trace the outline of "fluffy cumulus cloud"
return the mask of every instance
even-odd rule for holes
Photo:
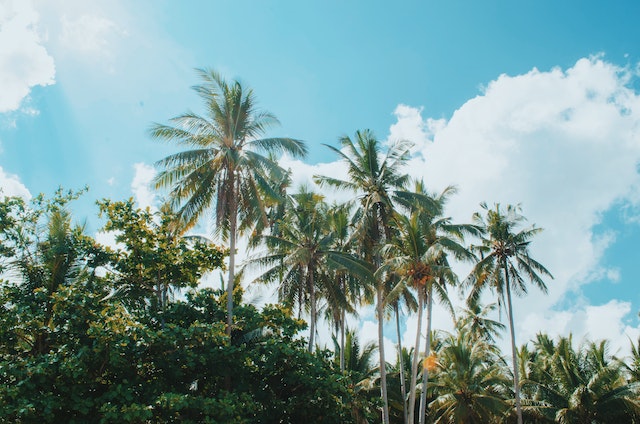
[[[402,140],[411,140],[414,144],[414,151],[418,153],[422,152],[432,140],[435,133],[442,129],[446,124],[446,120],[442,119],[422,118],[422,108],[417,108],[402,104],[396,107],[393,113],[397,120],[397,122],[391,125],[389,135],[386,142],[389,144]]]
[[[30,192],[24,184],[20,180],[17,175],[9,174],[4,171],[2,167],[0,167],[0,197],[9,196],[17,196],[21,197],[26,200],[30,199],[32,197]]]
[[[457,185],[459,192],[450,200],[448,212],[457,222],[469,222],[473,212],[478,211],[480,202],[522,205],[523,213],[530,222],[545,229],[532,244],[532,255],[548,267],[556,279],[548,281],[549,293],[545,295],[533,288],[526,298],[515,300],[517,334],[523,343],[539,331],[565,335],[572,331],[578,341],[582,337],[615,339],[614,347],[624,349],[629,337],[637,337],[639,329],[625,324],[632,311],[629,302],[613,301],[603,305],[591,305],[570,299],[580,299],[581,286],[597,279],[607,278],[614,283],[621,279],[620,270],[603,268],[599,263],[603,253],[615,240],[615,233],[594,232],[604,213],[615,205],[630,204],[628,221],[634,221],[640,184],[637,168],[640,158],[640,98],[629,85],[633,70],[607,63],[600,57],[583,58],[569,69],[535,70],[516,76],[502,75],[487,85],[478,96],[464,103],[448,121],[423,118],[421,109],[399,104],[394,113],[398,121],[391,126],[387,143],[406,138],[416,144],[408,172],[416,178],[423,178],[431,190],[439,191],[449,185]],[[283,164],[293,170],[294,180],[308,182],[313,174],[344,176],[344,167],[338,163],[309,165],[284,159]],[[416,318],[411,316],[405,323],[404,344],[415,343]],[[434,313],[434,328],[452,329],[451,321],[442,309]],[[375,327],[363,325],[362,340],[376,340]],[[323,189],[330,201],[336,194]],[[469,267],[459,268],[459,275],[465,275]],[[559,310],[559,305],[569,305],[567,310]],[[453,294],[455,304],[462,302]]]
[[[481,94],[462,105],[446,123],[415,118],[420,109],[403,106],[396,111],[398,122],[390,129],[421,146],[410,165],[410,173],[425,180],[432,189],[440,190],[448,185],[455,185],[460,189],[449,205],[449,212],[458,222],[468,222],[480,203],[521,204],[528,221],[545,228],[532,245],[532,254],[550,269],[556,279],[548,281],[549,293],[545,295],[533,289],[526,298],[516,300],[518,334],[525,340],[536,331],[562,327],[564,335],[572,331],[578,336],[605,337],[605,333],[595,328],[610,329],[609,338],[638,331],[621,324],[630,311],[630,304],[615,301],[598,307],[584,306],[562,312],[554,311],[554,306],[579,292],[581,285],[602,277],[620,281],[620,270],[602,269],[599,262],[604,251],[615,239],[615,234],[593,232],[604,213],[616,204],[636,202],[639,183],[637,168],[640,157],[640,98],[629,86],[631,70],[608,63],[598,57],[580,59],[573,67],[542,72],[535,69],[523,75],[513,76],[502,75],[486,87]],[[601,316],[596,327],[594,316]]]
[[[0,0],[0,85],[3,90],[0,100],[0,113],[17,110],[34,86],[46,86],[54,83],[55,71],[54,61],[43,45],[41,35],[39,31],[39,15],[33,7],[31,0]]]

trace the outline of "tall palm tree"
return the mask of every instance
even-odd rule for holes
[[[394,315],[396,327],[397,352],[397,357],[399,362],[398,367],[399,370],[404,370],[405,367],[404,362],[406,355],[402,354],[404,349],[402,345],[402,337],[400,327],[400,320],[401,308],[403,304],[407,308],[408,312],[415,312],[418,308],[418,302],[413,293],[407,285],[401,282],[396,278],[391,278],[390,282],[393,287],[387,297],[386,302],[391,305]],[[408,422],[408,411],[406,407],[406,389],[405,372],[399,372],[401,397],[403,401],[402,405],[403,407],[404,423]]]
[[[235,277],[236,244],[238,233],[252,226],[257,219],[264,219],[264,197],[278,197],[270,183],[270,176],[283,175],[285,171],[273,160],[260,153],[274,154],[287,153],[295,157],[303,157],[307,151],[304,142],[289,138],[260,138],[269,128],[278,123],[274,115],[257,109],[253,90],[244,88],[238,81],[228,82],[218,73],[210,69],[197,70],[202,82],[193,88],[205,104],[205,115],[188,112],[171,119],[171,125],[153,124],[150,130],[151,137],[162,141],[175,142],[190,149],[166,157],[155,164],[161,170],[154,180],[156,188],[169,188],[169,201],[178,214],[180,227],[185,230],[193,226],[206,210],[215,205],[216,233],[229,242],[229,265],[227,281],[227,334],[231,334],[233,319],[233,293]]]
[[[276,281],[280,283],[279,296],[281,300],[291,304],[297,301],[301,305],[306,302],[307,295],[310,312],[310,327],[309,352],[314,350],[317,317],[318,293],[333,291],[328,285],[335,282],[328,277],[330,270],[346,271],[359,278],[371,280],[372,276],[367,264],[346,252],[334,249],[334,234],[330,232],[327,223],[328,207],[321,196],[304,188],[299,193],[289,196],[289,203],[277,234],[268,234],[261,237],[268,250],[265,254],[249,260],[246,265],[267,268],[262,274],[257,277],[255,281],[270,282]]]
[[[363,280],[354,276],[346,270],[331,270],[328,277],[334,283],[329,286],[330,290],[325,294],[326,306],[326,318],[335,325],[336,339],[340,341],[340,370],[345,371],[345,360],[344,356],[346,337],[346,314],[357,316],[356,307],[367,303],[373,297],[371,284],[363,284]],[[353,243],[350,243],[351,233],[351,208],[344,204],[330,206],[327,216],[328,229],[332,233],[333,249],[351,254],[355,254]]]
[[[533,237],[543,230],[534,226],[523,229],[517,228],[525,219],[520,213],[519,207],[508,205],[506,211],[502,211],[497,203],[492,211],[484,202],[481,206],[486,212],[486,218],[479,213],[474,214],[474,222],[478,227],[483,229],[484,235],[481,239],[481,244],[475,248],[481,253],[482,258],[474,267],[467,278],[466,283],[472,287],[469,296],[469,303],[477,302],[481,292],[488,287],[497,293],[499,304],[503,305],[506,300],[511,340],[515,401],[518,424],[522,424],[522,414],[520,396],[520,389],[512,303],[512,289],[517,296],[527,294],[526,278],[537,287],[546,293],[547,289],[542,277],[546,276],[553,278],[547,269],[529,255],[529,245]]]
[[[400,142],[389,147],[386,154],[382,153],[380,144],[371,130],[356,131],[355,140],[346,136],[340,139],[341,149],[331,146],[327,146],[337,154],[347,167],[348,181],[326,176],[315,176],[314,180],[322,186],[330,186],[355,193],[359,208],[356,214],[357,220],[354,235],[359,241],[362,256],[376,268],[382,264],[380,250],[382,246],[391,240],[392,232],[391,221],[393,214],[392,198],[395,191],[403,190],[410,178],[405,174],[400,173],[401,166],[405,164],[409,156],[410,143]],[[380,380],[382,403],[382,423],[389,424],[388,400],[386,382],[386,368],[383,325],[385,304],[385,281],[380,279],[375,283],[376,297],[376,310],[378,322],[378,336],[380,365]]]
[[[444,305],[448,305],[453,315],[447,292],[447,286],[457,284],[457,277],[448,264],[447,253],[451,254],[460,259],[470,260],[474,257],[462,244],[464,233],[472,230],[468,226],[452,224],[450,219],[442,216],[444,206],[449,195],[455,192],[454,188],[448,186],[440,195],[430,195],[425,191],[422,182],[417,182],[414,194],[414,201],[420,197],[426,198],[427,202],[421,201],[410,204],[411,216],[397,216],[397,234],[384,249],[384,254],[387,259],[381,270],[388,269],[399,275],[401,282],[415,289],[418,295],[418,321],[415,350],[416,354],[413,358],[408,410],[408,422],[413,423],[414,419],[419,351],[421,338],[422,314],[426,302],[427,314],[427,335],[431,333],[431,320],[434,292]],[[428,369],[423,374],[423,386],[420,413],[420,423],[424,423],[426,412],[426,390],[428,378]],[[426,337],[425,356],[430,354],[430,338]]]

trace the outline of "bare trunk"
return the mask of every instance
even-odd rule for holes
[[[380,377],[381,395],[383,403],[382,408],[382,424],[389,424],[389,415],[387,389],[386,368],[386,363],[384,351],[384,337],[383,322],[384,318],[383,301],[383,282],[379,281],[377,289],[377,303],[378,327],[378,336],[380,368]]]
[[[432,301],[432,286],[430,286],[427,295],[427,326],[425,346],[425,360],[430,354],[431,342],[430,337],[431,333]],[[426,400],[428,381],[428,369],[424,366],[423,375],[423,385],[421,394],[420,407],[420,412],[419,423],[424,424],[426,420]]]
[[[514,388],[517,419],[518,424],[522,424],[523,422],[520,397],[519,376],[515,338],[514,324],[509,277],[506,263],[503,267],[504,270],[508,310],[510,329],[512,353],[512,363],[514,375]]]
[[[404,371],[404,363],[400,329],[399,306],[398,300],[394,305],[394,310],[396,322],[397,341],[398,347],[398,361],[401,389],[402,402],[404,423],[406,424],[408,422],[406,402],[407,402],[406,395],[406,387]]]
[[[311,315],[310,322],[310,329],[309,346],[308,348],[309,352],[313,352],[314,348],[315,336],[316,312],[315,290],[314,281],[314,275],[312,269],[307,269],[307,278],[309,286],[310,302],[310,311]]]
[[[343,307],[340,312],[340,369],[342,373],[345,369],[345,358],[344,354],[345,344],[345,311]]]
[[[237,220],[237,200],[234,194],[231,199],[229,222],[229,265],[227,287],[227,320],[226,333],[229,337],[231,335],[233,320],[233,296],[235,273],[235,260]],[[236,190],[235,181],[232,180],[232,187]]]
[[[422,318],[424,306],[424,295],[419,288],[418,295],[418,317],[415,346],[412,361],[410,391],[408,409],[408,423],[412,424],[414,423],[416,394],[418,362],[420,347],[420,342],[422,323]]]

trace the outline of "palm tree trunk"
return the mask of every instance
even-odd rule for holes
[[[394,304],[394,311],[396,323],[397,340],[398,350],[398,361],[401,389],[402,402],[404,423],[406,424],[408,421],[406,399],[406,390],[404,370],[404,364],[400,328],[399,307],[399,303],[397,300]]]
[[[417,375],[418,362],[420,347],[420,340],[422,324],[422,318],[424,306],[424,294],[420,288],[418,291],[418,316],[415,346],[412,361],[410,391],[408,409],[408,423],[413,424],[415,421],[415,407],[416,397]]]
[[[387,390],[386,367],[386,363],[384,351],[384,337],[383,322],[384,318],[383,301],[383,295],[384,285],[383,281],[379,281],[377,289],[377,301],[378,329],[379,360],[381,396],[383,401],[382,410],[382,424],[389,424],[389,415]]]
[[[310,329],[309,346],[308,348],[309,352],[313,352],[315,340],[316,310],[315,288],[314,283],[314,275],[313,270],[309,268],[307,271],[307,277],[309,286],[310,302],[310,311],[311,315],[310,322]]]
[[[227,319],[226,334],[230,337],[233,323],[233,296],[235,273],[235,265],[237,221],[237,200],[235,194],[231,196],[231,200],[229,222],[229,265],[227,287]],[[233,170],[231,184],[236,194],[237,192],[236,184],[233,180]]]
[[[520,394],[519,376],[517,362],[517,355],[515,339],[514,324],[511,296],[509,277],[506,263],[503,267],[504,271],[507,299],[510,330],[512,353],[513,368],[514,374],[514,388],[517,419],[518,424],[522,424],[523,422],[521,407]]]
[[[425,360],[430,354],[431,342],[430,338],[431,334],[432,319],[432,287],[430,284],[427,296],[427,326],[425,346]],[[423,367],[423,385],[421,394],[420,405],[420,411],[419,424],[425,424],[426,418],[426,401],[428,381],[428,369],[425,367]]]
[[[345,310],[343,307],[340,312],[340,369],[343,373],[345,369],[345,356],[344,352],[345,346]]]

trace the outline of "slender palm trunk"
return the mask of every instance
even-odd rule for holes
[[[399,307],[399,303],[397,300],[394,304],[394,311],[396,323],[397,340],[398,350],[398,361],[401,389],[402,402],[404,423],[406,424],[408,421],[406,399],[406,390],[404,370],[404,363],[400,328]]]
[[[230,336],[233,322],[233,295],[235,275],[235,263],[237,228],[237,198],[232,194],[231,199],[229,222],[229,264],[227,288],[227,319],[226,334]],[[236,184],[232,176],[232,186],[237,194]]]
[[[383,403],[382,408],[382,424],[389,424],[389,414],[387,389],[386,368],[386,364],[384,348],[384,337],[383,322],[384,318],[383,299],[384,281],[379,281],[377,289],[377,304],[376,306],[378,318],[378,333],[379,357],[380,363],[379,367],[380,371],[380,379],[381,395]]]
[[[345,356],[344,352],[345,346],[345,311],[343,307],[340,312],[340,369],[342,373],[345,369]]]
[[[311,315],[310,322],[310,329],[309,346],[308,348],[309,352],[313,352],[314,348],[315,338],[316,312],[315,286],[314,285],[314,275],[313,270],[309,267],[307,270],[307,278],[309,286],[310,302],[310,311]]]
[[[408,409],[408,423],[413,424],[415,421],[415,410],[416,394],[417,378],[418,362],[420,347],[420,342],[422,323],[422,318],[424,306],[424,295],[422,289],[418,289],[418,316],[415,346],[412,361],[410,388],[410,391]]]
[[[430,355],[431,342],[430,335],[431,337],[432,315],[432,286],[430,286],[427,295],[427,325],[425,347],[425,358]],[[429,370],[424,366],[423,375],[423,385],[421,394],[420,405],[420,411],[419,424],[425,424],[426,418],[426,402]]]
[[[508,310],[510,329],[513,367],[514,375],[514,388],[517,419],[518,424],[522,424],[523,422],[521,407],[520,394],[519,374],[518,370],[517,355],[515,339],[514,323],[512,307],[510,284],[508,272],[506,264],[503,266],[504,272],[507,298]]]

